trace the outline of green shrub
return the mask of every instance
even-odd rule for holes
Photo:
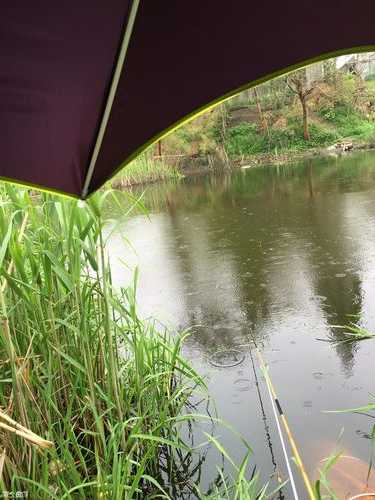
[[[310,139],[309,143],[314,147],[325,146],[334,142],[340,138],[337,132],[328,129],[314,123],[309,126],[310,135]]]
[[[257,125],[252,123],[242,123],[227,130],[226,147],[228,153],[230,157],[255,154],[262,152],[267,149],[267,138],[259,133]]]
[[[367,137],[375,131],[375,126],[373,122],[368,120],[365,116],[348,104],[340,102],[335,104],[335,106],[321,108],[318,112],[321,117],[332,124],[337,128],[338,134],[342,137]]]
[[[255,154],[278,151],[297,150],[303,150],[314,147],[325,146],[339,139],[338,134],[313,123],[309,124],[310,140],[306,141],[303,136],[303,130],[301,120],[292,119],[288,121],[288,127],[284,129],[269,129],[269,135],[260,133],[257,126],[251,123],[244,123],[232,128],[228,130],[226,145],[227,152],[230,157],[246,156]]]

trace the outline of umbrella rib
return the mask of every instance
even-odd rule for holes
[[[119,82],[127,51],[133,30],[134,25],[140,0],[133,0],[128,20],[121,45],[120,50],[112,80],[108,96],[99,129],[95,144],[86,176],[82,192],[82,197],[84,200],[87,196],[90,184],[95,168],[106,129]]]

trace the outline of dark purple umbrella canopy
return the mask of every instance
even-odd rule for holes
[[[357,3],[350,0],[316,0],[307,3],[300,0],[266,1],[170,0],[116,0],[66,1],[62,2],[14,0],[3,2],[0,8],[0,177],[84,198],[98,188],[139,152],[188,117],[245,87],[322,56],[373,49],[375,44],[375,1],[367,0]]]

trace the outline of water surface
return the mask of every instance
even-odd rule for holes
[[[139,265],[138,302],[143,317],[154,317],[174,331],[191,328],[192,334],[185,343],[184,354],[207,379],[210,393],[216,402],[218,413],[248,439],[254,451],[254,461],[265,479],[276,468],[284,475],[285,466],[266,390],[255,358],[255,366],[259,382],[260,402],[248,348],[249,340],[255,339],[270,366],[270,373],[308,468],[312,472],[320,458],[331,451],[343,428],[342,445],[346,451],[367,461],[370,454],[369,434],[374,421],[362,415],[324,413],[325,410],[357,407],[368,402],[375,390],[373,371],[375,340],[352,344],[334,344],[323,341],[340,336],[339,331],[331,326],[347,324],[352,319],[375,331],[375,153],[362,153],[308,161],[295,165],[262,167],[213,176],[187,178],[178,184],[152,185],[145,190],[144,202],[151,212],[148,217],[139,213],[121,220],[110,241],[110,251],[115,269],[116,285],[129,285],[133,268]],[[209,363],[210,356],[218,349],[236,347],[245,357],[243,364],[230,368],[218,368]],[[236,461],[243,457],[244,449],[232,434],[222,429],[216,431]],[[202,485],[207,486],[214,476],[219,455],[211,450],[203,467]],[[133,249],[124,241],[124,236],[131,241]],[[130,270],[119,261],[125,260]]]

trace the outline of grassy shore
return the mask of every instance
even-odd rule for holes
[[[131,186],[168,180],[177,180],[183,177],[175,164],[171,164],[160,158],[153,158],[146,152],[138,157],[130,163],[118,174],[109,182],[110,186],[114,188],[123,188]]]

